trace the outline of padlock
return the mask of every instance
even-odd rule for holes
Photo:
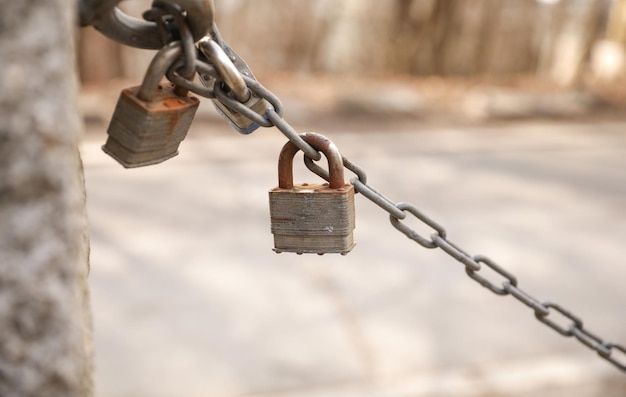
[[[353,233],[355,226],[354,188],[351,184],[345,184],[342,157],[336,146],[324,136],[313,133],[299,135],[308,143],[326,156],[329,166],[329,183],[319,184],[310,184],[306,183],[293,185],[293,158],[299,149],[290,141],[282,148],[278,164],[279,186],[269,191],[271,227],[274,238],[274,251],[278,253],[285,252],[326,254],[324,253],[339,253],[345,255],[355,246]]]
[[[175,85],[161,82],[168,70],[181,55],[181,46],[179,42],[172,42],[157,53],[150,65],[141,86],[124,89],[120,96],[107,132],[109,136],[102,149],[126,168],[132,168],[160,163],[177,155],[179,145],[186,136],[200,101],[195,97],[187,95],[181,96],[174,93]]]
[[[244,75],[255,80],[255,77],[246,63],[234,50],[225,43],[223,48],[209,37],[205,37],[197,43],[202,53],[208,62],[214,65],[223,81],[219,81],[208,75],[200,74],[200,81],[205,87],[212,88],[216,91],[226,92],[231,99],[239,102],[259,115],[263,116],[268,108],[267,101],[248,89],[243,78]],[[240,134],[250,134],[260,127],[257,123],[223,103],[219,98],[212,99],[216,108]]]

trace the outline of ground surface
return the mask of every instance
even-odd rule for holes
[[[386,213],[357,195],[357,246],[349,256],[274,255],[269,225],[267,190],[276,185],[276,158],[285,138],[274,128],[243,137],[228,129],[222,120],[195,124],[178,157],[160,165],[127,171],[98,149],[105,139],[105,126],[92,126],[83,146],[92,241],[91,274],[97,355],[96,378],[99,397],[200,397],[279,396],[283,397],[454,396],[625,396],[626,376],[574,340],[563,338],[534,319],[533,312],[510,297],[497,297],[467,277],[462,266],[440,251],[427,251],[403,236],[390,225]],[[623,256],[626,229],[626,122],[565,123],[543,122],[474,126],[426,126],[416,121],[380,124],[319,122],[306,125],[332,138],[347,157],[367,170],[369,183],[394,201],[410,201],[446,227],[451,239],[472,253],[487,254],[519,277],[520,287],[541,299],[556,301],[584,319],[588,328],[609,340],[626,345],[626,267]],[[317,181],[298,161],[297,181]],[[419,232],[429,233],[412,221]]]

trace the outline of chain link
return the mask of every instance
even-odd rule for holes
[[[153,7],[151,11],[152,17],[160,21],[159,27],[165,37],[171,33],[171,29],[163,20],[165,16],[171,16],[175,24],[177,31],[172,35],[174,40],[180,36],[183,49],[183,64],[178,68],[181,75],[188,79],[192,79],[196,72],[196,68],[197,52],[193,35],[185,16],[186,14],[185,10],[179,5],[170,1],[157,0],[153,2]]]
[[[205,98],[211,99],[217,97],[212,87],[205,87],[196,83],[192,80],[184,77],[179,71],[185,64],[186,60],[180,58],[168,71],[166,77],[174,84]],[[202,73],[218,79],[219,75],[213,66],[198,59],[195,60],[195,69],[198,73]]]
[[[164,40],[160,25],[149,17],[145,20],[140,19],[129,16],[117,7],[121,0],[79,0],[77,3],[80,22],[81,26],[92,25],[103,34],[113,40],[132,47],[157,50],[175,39]],[[176,5],[178,9],[182,11],[186,24],[192,33],[193,41],[199,40],[212,28],[214,19],[214,7],[213,0],[167,0],[168,3]]]
[[[466,273],[470,278],[488,290],[499,296],[509,295],[533,310],[536,319],[564,337],[573,337],[582,344],[597,352],[599,356],[622,371],[626,373],[626,348],[622,345],[604,340],[584,327],[583,321],[563,306],[552,302],[543,302],[519,288],[517,277],[505,269],[495,261],[484,255],[471,255],[448,239],[446,229],[411,203],[401,202],[396,204],[367,183],[367,176],[364,170],[342,155],[343,166],[358,176],[350,180],[356,191],[388,213],[392,225],[404,235],[426,249],[440,249],[454,259],[464,265]],[[269,108],[264,117],[270,124],[276,127],[291,141],[305,153],[304,162],[310,170],[324,179],[328,180],[328,172],[314,163],[320,159],[320,153],[304,141],[296,131],[274,109]],[[403,222],[410,215],[433,230],[429,239],[423,236]],[[254,88],[252,81],[247,80],[250,89],[273,103],[278,99],[265,88]],[[500,284],[493,283],[481,274],[483,267],[490,269],[502,278]],[[570,322],[564,326],[559,324],[554,318],[559,316]],[[257,81],[253,84],[261,86]]]
[[[509,295],[533,310],[536,319],[564,337],[573,337],[582,344],[597,352],[599,356],[626,373],[626,348],[622,345],[604,340],[584,327],[583,321],[567,309],[557,303],[541,301],[519,288],[517,278],[493,260],[483,255],[471,255],[448,239],[446,229],[411,203],[402,202],[396,203],[382,194],[367,183],[367,176],[364,170],[342,155],[343,166],[357,175],[350,180],[356,191],[388,213],[390,221],[394,228],[419,245],[428,249],[440,249],[454,259],[464,265],[468,277],[495,294],[501,296]],[[223,87],[224,76],[220,76],[220,68],[203,58],[198,57],[195,45],[190,45],[196,37],[192,36],[183,19],[181,9],[176,7],[182,0],[172,2],[154,2],[170,14],[181,14],[175,18],[178,25],[182,26],[181,38],[183,50],[180,58],[167,73],[167,77],[176,85],[207,98],[215,98],[231,109],[242,114],[258,125],[266,127],[275,127],[303,152],[306,166],[314,173],[327,180],[329,179],[328,172],[314,162],[321,160],[321,154],[303,139],[299,133],[282,117],[283,107],[280,99],[256,80],[244,74],[241,76],[249,90],[265,100],[270,104],[264,114],[258,114],[250,109],[243,103],[229,95]],[[409,214],[434,231],[428,238],[421,235],[406,223]],[[192,76],[197,72],[211,76],[219,83],[210,89],[195,83]],[[499,285],[485,278],[481,273],[484,265],[503,279]],[[209,36],[223,49],[226,45],[214,23]],[[562,325],[553,318],[559,316],[568,321],[567,325]],[[107,3],[114,5],[119,1],[112,0]],[[204,0],[194,0],[202,4]],[[212,17],[212,8],[208,7]]]
[[[533,310],[537,319],[542,323],[565,337],[574,337],[582,344],[595,351],[604,359],[622,371],[626,372],[626,348],[618,344],[606,341],[585,328],[581,319],[563,306],[552,302],[542,302],[533,296],[519,288],[517,278],[494,261],[483,255],[472,256],[447,239],[445,229],[412,205],[407,203],[399,203],[394,205],[396,209],[391,209],[392,201],[364,183],[353,179],[355,189],[376,204],[390,213],[390,220],[395,227],[409,238],[424,247],[430,249],[438,247],[453,258],[465,265],[467,275],[482,286],[495,294],[502,296],[510,295]],[[435,231],[431,236],[430,240],[423,237],[405,224],[400,222],[404,217],[407,211]],[[483,264],[505,279],[500,286],[491,282],[480,274]],[[562,326],[551,318],[555,314],[569,320],[570,324],[566,326]],[[395,215],[400,215],[398,211],[402,211],[403,217]],[[615,356],[621,354],[621,360]]]
[[[520,289],[516,277],[490,258],[482,255],[471,256],[465,251],[447,239],[445,229],[410,203],[401,203],[395,204],[389,199],[361,181],[353,178],[354,189],[388,212],[393,226],[412,240],[428,249],[439,248],[450,256],[464,265],[467,275],[482,286],[495,294],[502,296],[510,295],[533,310],[537,319],[541,322],[565,337],[574,337],[582,344],[595,351],[604,359],[622,371],[626,372],[626,348],[618,344],[606,341],[585,328],[581,319],[563,306],[550,302],[542,302],[530,294]],[[430,239],[426,239],[402,222],[407,212],[411,214],[427,226],[435,230]],[[480,275],[481,265],[488,267],[504,279],[499,286]],[[562,326],[550,317],[556,314],[570,321],[570,325]],[[616,358],[617,354],[621,355],[621,359]]]

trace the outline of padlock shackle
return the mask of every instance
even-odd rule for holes
[[[214,66],[221,78],[231,91],[236,99],[240,102],[244,103],[250,100],[251,94],[242,75],[233,62],[222,47],[208,36],[206,36],[197,43],[199,48],[202,52]]]
[[[136,95],[141,101],[150,102],[154,100],[158,91],[160,82],[166,74],[169,69],[182,55],[182,45],[180,41],[176,41],[168,44],[158,51],[148,67],[142,84]]]
[[[299,135],[302,139],[314,148],[320,151],[326,156],[329,166],[329,187],[333,189],[341,188],[345,185],[344,178],[344,172],[342,156],[338,148],[331,140],[320,134],[310,132]],[[279,188],[290,189],[294,187],[293,178],[293,160],[296,153],[300,150],[292,141],[285,144],[280,152],[278,166],[279,184]]]

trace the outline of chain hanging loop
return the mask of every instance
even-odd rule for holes
[[[155,22],[164,30],[163,34],[167,41],[180,40],[183,46],[184,64],[178,68],[179,73],[187,79],[193,79],[196,69],[197,52],[193,32],[186,17],[187,13],[182,7],[173,0],[155,0],[153,3],[153,8],[144,14],[145,18]],[[165,20],[168,16],[171,21],[168,25]]]

